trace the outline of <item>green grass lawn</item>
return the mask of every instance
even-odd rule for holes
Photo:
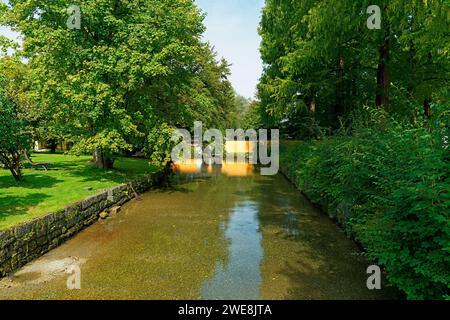
[[[33,162],[50,162],[49,171],[27,169],[23,170],[25,181],[16,183],[8,170],[0,169],[0,230],[63,208],[68,205],[107,188],[132,180],[144,174],[155,172],[158,168],[149,164],[146,160],[139,159],[119,158],[114,165],[114,170],[103,170],[95,168],[90,162],[91,156],[75,156],[59,154],[33,154]]]

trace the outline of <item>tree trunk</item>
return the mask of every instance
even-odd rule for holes
[[[432,114],[431,109],[431,104],[432,100],[430,98],[426,98],[424,101],[423,105],[424,109],[424,117],[427,119],[431,119]]]
[[[4,163],[5,165],[10,171],[12,175],[16,182],[18,182],[23,181],[23,177],[21,169],[21,153],[19,152],[13,152],[15,153],[11,154],[10,161],[7,161],[7,163]]]
[[[11,168],[10,167],[10,171],[16,182],[17,182],[23,181],[23,176],[21,171],[20,168],[18,170]]]
[[[52,153],[56,153],[57,146],[58,144],[56,140],[52,139],[50,139],[49,141],[48,139],[48,144],[50,148],[50,152]]]
[[[382,46],[380,48],[380,59],[377,72],[377,87],[376,106],[383,107],[385,111],[389,112],[389,97],[390,77],[389,70],[390,48],[390,31],[389,27],[386,27]]]
[[[336,86],[336,98],[335,113],[335,117],[338,118],[344,114],[345,112],[345,104],[344,100],[345,98],[344,77],[344,69],[345,63],[344,59],[341,55],[337,61],[338,69],[338,74]]]
[[[114,160],[104,152],[100,151],[95,151],[93,157],[94,162],[97,168],[104,169],[111,169],[113,168]]]
[[[313,115],[316,111],[316,103],[314,99],[310,101],[309,106],[309,112],[313,113]]]

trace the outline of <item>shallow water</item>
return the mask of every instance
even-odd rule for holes
[[[359,250],[332,221],[313,207],[283,176],[264,177],[247,165],[203,168],[192,166],[175,176],[168,187],[147,193],[125,205],[119,214],[99,222],[80,233],[72,239],[21,269],[14,275],[0,281],[0,299],[299,299],[382,299],[394,297],[389,290],[369,291],[366,286],[368,263],[358,255]],[[66,285],[70,275],[65,272],[72,266],[79,266],[81,290],[69,290]]]

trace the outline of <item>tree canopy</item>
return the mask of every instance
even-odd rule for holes
[[[259,95],[264,111],[278,122],[291,118],[294,113],[298,119],[311,118],[323,126],[334,128],[339,127],[339,119],[357,109],[366,106],[380,106],[393,115],[403,118],[413,119],[422,115],[429,116],[431,102],[444,102],[450,78],[448,3],[442,0],[426,1],[410,1],[398,0],[377,2],[381,9],[381,29],[369,29],[367,25],[369,1],[352,1],[310,0],[304,1],[282,0],[267,0],[263,13],[260,29],[262,40],[261,53],[265,68],[259,87]]]
[[[31,125],[33,118],[33,112],[31,112],[26,99],[23,95],[24,87],[24,79],[27,73],[27,69],[24,64],[14,58],[7,57],[0,60],[0,164],[10,171],[14,178],[18,181],[22,180],[21,162],[22,154],[31,148],[32,129]]]
[[[147,146],[147,133],[159,123],[184,127],[192,126],[192,119],[202,120],[211,125],[224,126],[231,116],[234,107],[230,99],[233,95],[232,87],[227,78],[229,71],[227,62],[217,60],[212,48],[200,40],[204,30],[203,15],[191,0],[150,0],[146,1],[86,0],[80,3],[80,28],[69,29],[66,24],[70,14],[67,9],[74,3],[67,0],[53,1],[11,0],[9,8],[3,10],[2,21],[21,33],[23,40],[23,49],[19,54],[27,59],[27,65],[31,71],[29,79],[33,103],[41,110],[56,134],[74,142],[73,152],[93,152],[98,167],[112,167],[113,154],[126,151],[140,150]]]
[[[261,52],[264,65],[264,71],[258,89],[260,100],[259,117],[265,126],[273,125],[282,128],[285,138],[300,139],[301,143],[287,144],[281,161],[286,167],[290,176],[311,199],[340,221],[346,231],[364,246],[367,258],[385,268],[389,283],[398,287],[411,299],[448,299],[450,257],[449,180],[450,78],[450,37],[449,2],[445,0],[380,0],[375,2],[362,0],[304,0],[266,0],[260,27],[262,39]]]

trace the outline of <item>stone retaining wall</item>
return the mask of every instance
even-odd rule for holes
[[[108,189],[98,194],[88,197],[81,201],[69,206],[64,209],[13,227],[5,230],[0,230],[0,278],[12,273],[14,271],[58,246],[85,228],[98,220],[101,213],[114,206],[121,205],[135,197],[139,193],[145,192],[152,187],[160,185],[164,180],[168,174],[168,167],[162,171],[125,184]]]

